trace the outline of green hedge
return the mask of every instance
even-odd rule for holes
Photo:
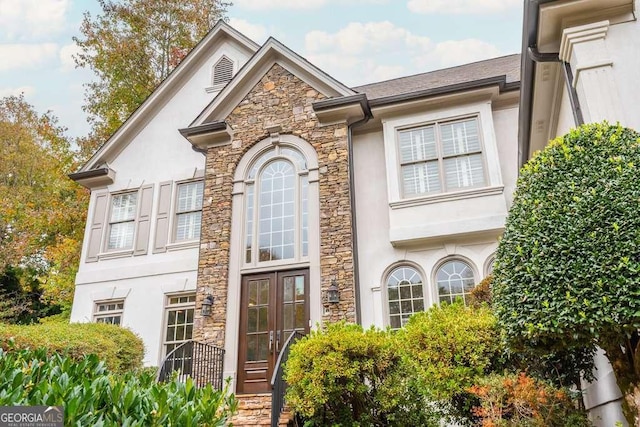
[[[144,346],[142,340],[128,329],[112,325],[92,323],[81,323],[49,322],[40,324],[28,325],[12,325],[0,324],[0,348],[7,350],[11,348],[17,349],[38,348],[42,347],[46,348],[49,354],[60,353],[69,355],[73,359],[78,360],[89,354],[96,354],[100,360],[104,360],[108,368],[115,372],[124,372],[141,368],[144,351]]]
[[[224,426],[238,407],[234,396],[228,394],[228,390],[220,391],[213,390],[210,385],[197,389],[190,378],[185,382],[172,381],[165,383],[156,383],[153,373],[143,372],[120,374],[111,373],[95,355],[86,356],[76,360],[60,354],[49,355],[47,349],[40,349],[35,351],[25,350],[6,352],[0,349],[0,406],[13,406],[22,405],[65,406],[65,426]]]

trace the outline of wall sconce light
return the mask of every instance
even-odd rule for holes
[[[331,285],[327,288],[326,295],[326,302],[331,304],[335,304],[339,303],[339,288],[338,288],[336,280],[335,279],[331,281]]]
[[[209,317],[211,314],[211,309],[214,301],[214,297],[212,295],[208,294],[204,299],[202,303],[201,311],[201,315],[204,317]]]

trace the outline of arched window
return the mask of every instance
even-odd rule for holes
[[[415,268],[408,266],[400,266],[391,271],[386,282],[387,296],[389,307],[389,325],[394,329],[400,328],[405,325],[411,315],[417,312],[424,311],[424,303],[423,280],[420,274]]]
[[[245,224],[245,263],[251,265],[267,262],[282,261],[296,261],[308,258],[308,171],[306,159],[300,151],[290,146],[274,146],[258,156],[248,170],[245,180],[246,189]]]
[[[439,298],[439,302],[446,302],[451,303],[460,297],[466,303],[466,298],[475,286],[475,280],[473,270],[469,264],[460,260],[452,260],[446,262],[439,267],[436,274],[436,283],[438,288]]]
[[[233,63],[230,59],[225,56],[221,56],[223,57],[214,65],[213,70],[213,85],[225,84],[230,81],[233,75]]]

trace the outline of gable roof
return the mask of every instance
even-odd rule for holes
[[[183,79],[189,75],[190,66],[200,60],[206,55],[210,54],[210,48],[225,37],[232,39],[245,49],[251,52],[256,52],[260,46],[233,28],[221,19],[209,32],[189,53],[180,63],[158,86],[103,145],[97,150],[84,166],[79,169],[78,173],[86,172],[102,165],[107,157],[115,150],[116,152],[128,143],[138,127],[153,112],[159,99],[175,90]]]
[[[277,63],[305,82],[330,98],[354,95],[354,91],[332,77],[271,36],[236,74],[233,78],[212,101],[194,120],[189,127],[194,127],[224,119],[273,65]]]
[[[520,78],[520,53],[505,56],[419,74],[358,86],[352,89],[358,92],[364,93],[372,104],[380,104],[387,100],[391,101],[400,99],[405,95],[429,91],[435,92],[450,88],[454,89],[458,87],[463,90],[464,85],[472,82],[503,83],[505,91],[511,88],[517,89]]]

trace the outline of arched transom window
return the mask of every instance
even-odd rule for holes
[[[389,305],[389,320],[391,328],[395,329],[400,328],[405,325],[411,315],[424,310],[423,280],[420,274],[415,268],[408,266],[400,266],[391,271],[386,282],[388,303]]]
[[[285,146],[275,146],[259,155],[249,168],[245,181],[246,188],[245,225],[245,263],[249,265],[279,261],[298,261],[308,258],[308,169],[306,160],[302,153],[293,147]]]
[[[459,260],[450,260],[439,267],[436,274],[436,283],[438,288],[439,298],[439,302],[446,302],[451,303],[460,297],[465,303],[469,294],[475,285],[475,280],[473,271],[470,265],[463,261]]]

